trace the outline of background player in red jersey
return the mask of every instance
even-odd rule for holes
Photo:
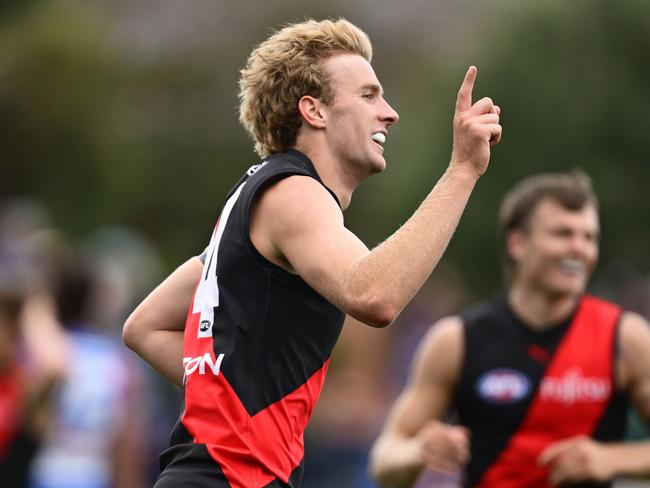
[[[240,120],[255,141],[257,153],[264,159],[250,169],[230,193],[203,263],[196,257],[184,264],[139,305],[125,324],[124,341],[157,370],[185,389],[185,409],[175,431],[172,448],[164,454],[164,470],[157,486],[298,486],[302,452],[302,432],[319,393],[329,357],[346,313],[374,327],[388,326],[417,292],[444,252],[476,182],[487,168],[491,146],[500,140],[499,109],[488,97],[472,103],[472,90],[478,70],[470,66],[459,92],[454,119],[453,150],[449,167],[413,216],[382,244],[370,250],[344,226],[342,211],[348,207],[354,190],[364,179],[385,169],[384,142],[399,116],[384,98],[383,89],[371,66],[372,48],[366,34],[345,20],[297,23],[280,30],[253,51],[240,79]]]
[[[371,453],[371,473],[384,486],[410,487],[425,468],[448,472],[463,468],[464,486],[548,487],[557,485],[606,486],[616,476],[650,474],[650,442],[622,443],[627,401],[631,401],[644,418],[650,421],[650,329],[643,317],[584,294],[587,281],[598,259],[599,224],[596,199],[587,176],[582,173],[535,175],[518,184],[504,199],[500,214],[510,281],[507,296],[440,320],[423,340],[413,364],[410,380],[395,404]],[[449,411],[456,411],[458,425],[451,425],[443,420]]]

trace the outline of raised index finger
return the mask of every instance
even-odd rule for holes
[[[472,92],[477,73],[477,68],[474,66],[470,66],[466,74],[458,94],[456,106],[456,113],[463,112],[471,108],[472,101]]]

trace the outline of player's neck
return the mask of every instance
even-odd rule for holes
[[[328,151],[316,145],[302,144],[297,144],[295,148],[303,153],[310,159],[323,183],[336,194],[342,209],[344,210],[349,206],[353,192],[360,182],[356,182],[342,170],[341,166],[333,155]]]
[[[515,283],[510,289],[508,295],[508,302],[514,313],[520,318],[531,328],[537,330],[544,330],[554,326],[568,318],[575,308],[578,298],[572,294],[557,295],[545,294],[524,285]]]

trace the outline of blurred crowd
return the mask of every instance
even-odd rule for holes
[[[133,304],[160,275],[161,266],[155,250],[133,231],[119,228],[98,229],[79,243],[74,243],[55,227],[46,208],[33,200],[12,200],[0,208],[0,478],[2,486],[13,488],[138,488],[151,485],[158,471],[157,455],[164,447],[177,411],[177,394],[122,346],[121,327]]]
[[[55,225],[47,208],[33,200],[11,200],[0,205],[0,481],[8,488],[139,488],[151,485],[158,473],[158,454],[167,446],[169,433],[178,413],[181,393],[155,374],[121,344],[121,326],[133,307],[166,272],[155,247],[133,230],[117,227],[98,229],[79,241],[72,241]],[[377,330],[348,320],[336,348],[326,387],[306,433],[305,488],[374,488],[366,472],[367,454],[389,408],[404,383],[416,344],[436,319],[456,312],[472,299],[461,275],[450,263],[443,263],[392,328]],[[620,263],[606,263],[594,282],[594,292],[621,303],[624,307],[650,317],[650,279]],[[418,486],[443,488],[457,486],[457,477],[426,473]],[[630,416],[630,436],[647,436],[644,426]]]

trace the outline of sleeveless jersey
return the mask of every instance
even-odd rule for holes
[[[157,486],[204,486],[241,488],[299,486],[302,473],[303,433],[322,389],[331,353],[341,331],[344,314],[321,296],[299,277],[271,263],[257,251],[250,239],[249,228],[251,205],[266,187],[284,177],[301,174],[321,181],[310,160],[298,151],[291,150],[267,158],[249,169],[229,194],[206,253],[204,267],[189,310],[184,335],[184,406],[172,436],[172,447],[161,456],[162,473]]]
[[[515,316],[505,299],[475,307],[463,314],[465,345],[464,365],[454,400],[460,423],[471,430],[471,459],[465,470],[464,487],[547,488],[548,469],[538,465],[537,458],[546,447],[559,440],[578,435],[590,436],[600,441],[622,440],[627,406],[625,396],[615,386],[615,367],[617,332],[620,310],[614,305],[590,296],[583,296],[569,320],[542,332],[534,331]],[[610,485],[590,483],[575,486],[593,487]]]

